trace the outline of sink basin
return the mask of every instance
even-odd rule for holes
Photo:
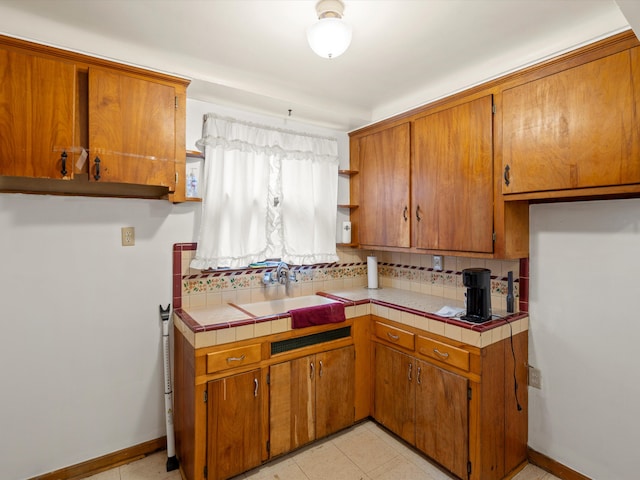
[[[316,295],[307,295],[309,296],[291,297],[274,300],[242,304],[236,306],[256,317],[270,316],[285,313],[291,310],[295,309],[340,302]]]

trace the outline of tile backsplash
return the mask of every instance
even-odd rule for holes
[[[402,253],[352,249],[348,247],[338,247],[339,263],[292,267],[298,280],[291,283],[287,293],[284,285],[274,284],[264,286],[262,280],[265,272],[273,269],[261,268],[208,272],[192,269],[188,266],[195,254],[196,243],[180,243],[173,246],[173,294],[174,308],[214,305],[225,303],[240,304],[281,298],[287,296],[310,295],[320,291],[338,290],[361,286],[365,287],[367,283],[367,256],[376,255],[378,262],[379,286],[397,288],[454,299],[463,300],[465,288],[462,284],[462,270],[466,268],[479,267],[490,269],[492,274],[491,293],[493,307],[506,308],[507,276],[509,271],[513,271],[515,300],[520,311],[528,311],[528,259],[512,260],[481,259],[444,256],[443,271],[432,270],[433,255],[426,254]]]

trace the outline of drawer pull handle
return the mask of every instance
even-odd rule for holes
[[[244,361],[245,357],[245,355],[244,354],[239,357],[229,357],[226,359],[227,363],[236,362],[240,362]]]
[[[506,187],[510,185],[510,166],[508,165],[506,165],[504,169],[504,176],[503,176]]]
[[[258,398],[258,392],[259,386],[258,379],[255,379],[254,377],[254,397]]]
[[[400,337],[398,336],[400,335],[396,335],[389,332],[387,332],[387,336],[393,341],[398,341]]]
[[[444,353],[439,351],[437,348],[434,348],[433,351],[439,356],[444,359],[448,359],[449,357],[449,353],[445,352]]]

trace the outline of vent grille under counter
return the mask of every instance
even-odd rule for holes
[[[300,337],[280,341],[271,343],[271,355],[285,352],[338,339],[346,338],[351,335],[351,326],[336,329]]]

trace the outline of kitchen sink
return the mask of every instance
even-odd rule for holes
[[[291,310],[302,308],[328,304],[333,303],[340,303],[333,300],[317,295],[310,295],[298,297],[289,297],[281,299],[235,305],[254,316],[259,317],[275,315],[285,313]]]

